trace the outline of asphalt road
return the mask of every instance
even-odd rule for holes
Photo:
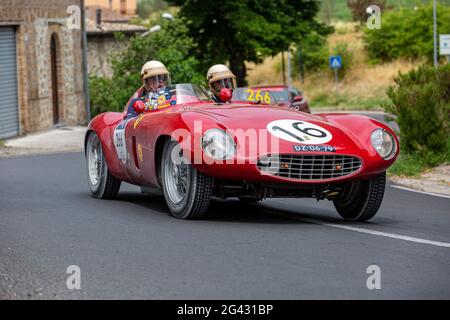
[[[143,196],[136,187],[124,184],[117,200],[97,200],[90,196],[85,176],[84,159],[81,153],[0,159],[0,299],[80,298],[197,299],[411,299],[450,299],[450,199],[432,196],[388,187],[383,204],[377,216],[367,223],[350,223],[341,221],[330,202],[300,199],[276,199],[253,205],[244,205],[236,200],[214,201],[207,219],[199,221],[182,221],[170,217],[161,196]],[[70,290],[66,288],[67,268],[75,264],[81,269],[81,290]],[[379,265],[381,289],[369,290],[366,285],[369,265]]]

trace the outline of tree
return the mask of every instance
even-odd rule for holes
[[[407,8],[396,10],[383,14],[381,30],[364,28],[364,40],[368,51],[369,57],[372,63],[383,62],[400,58],[415,59],[425,57],[429,62],[433,62],[433,6],[431,5],[419,6],[415,9]],[[443,34],[450,33],[450,6],[437,5],[437,34]]]
[[[151,13],[162,10],[167,8],[167,3],[163,0],[138,0],[137,5],[137,12],[140,18],[145,19],[147,19]]]
[[[189,21],[187,26],[192,37],[197,41],[198,45],[192,52],[201,62],[202,68],[206,71],[211,64],[229,62],[231,70],[236,74],[239,86],[244,86],[246,82],[246,72],[245,61],[259,63],[265,57],[287,50],[291,43],[295,43],[306,34],[312,31],[316,31],[323,34],[330,30],[314,19],[319,10],[319,2],[310,0],[224,0],[220,1],[200,0],[168,0],[169,3],[182,6],[179,14]]]
[[[326,23],[330,24],[334,13],[335,13],[335,0],[323,0],[321,1],[322,9],[322,16]]]
[[[112,61],[113,73],[112,78],[97,77],[95,76],[90,78],[89,82],[91,97],[92,114],[95,115],[101,112],[108,111],[122,111],[126,103],[131,96],[142,84],[140,77],[140,69],[145,62],[151,60],[159,60],[163,62],[171,73],[172,83],[195,83],[202,84],[204,81],[202,75],[197,72],[198,68],[198,62],[196,58],[189,55],[189,51],[195,47],[195,43],[187,34],[186,22],[177,18],[169,22],[162,20],[160,22],[162,29],[157,32],[151,33],[143,37],[137,36],[132,39],[127,49],[114,56]]]
[[[383,12],[388,9],[392,9],[394,7],[392,6],[387,5],[386,0],[347,0],[347,5],[350,9],[352,13],[353,21],[357,21],[361,23],[363,23],[367,21],[368,17],[368,15],[366,11],[367,8],[372,5],[376,5],[380,8],[381,12]]]

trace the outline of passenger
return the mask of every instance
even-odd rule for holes
[[[220,97],[220,93],[223,88],[226,88],[230,90],[229,94],[231,99],[232,92],[236,87],[236,78],[235,76],[228,67],[222,64],[216,64],[209,68],[207,73],[207,77],[208,85],[212,94],[212,100],[218,103],[222,103],[226,102]]]

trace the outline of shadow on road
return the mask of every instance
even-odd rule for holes
[[[395,219],[384,217],[380,217],[368,222],[356,222],[346,221],[340,218],[337,212],[318,204],[317,207],[312,207],[311,203],[301,202],[305,199],[270,199],[256,203],[246,203],[235,198],[225,199],[212,198],[209,209],[203,218],[195,221],[209,222],[243,223],[276,224],[299,224],[322,223],[341,224],[365,227],[369,226],[390,225],[395,225],[398,221]],[[111,200],[124,203],[128,203],[141,207],[146,210],[141,211],[125,210],[123,214],[133,214],[153,216],[157,216],[163,219],[174,219],[170,215],[163,196],[143,194],[138,191],[130,190],[120,192],[116,200]],[[307,221],[311,219],[315,221]]]
[[[316,213],[321,211],[319,207],[313,212],[306,210],[295,212],[271,206],[267,206],[263,203],[249,203],[243,202],[237,199],[212,199],[208,211],[200,221],[204,221],[243,223],[291,224],[307,224],[307,221],[301,221],[302,218],[309,219],[314,219],[326,223],[338,223],[343,221],[337,217],[331,217],[324,214]],[[169,210],[166,205],[163,196],[155,195],[146,195],[134,192],[121,192],[116,201],[120,201],[132,203],[148,210],[149,214],[157,213],[166,216],[170,220]]]

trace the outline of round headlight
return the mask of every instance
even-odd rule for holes
[[[388,160],[394,156],[396,151],[396,143],[394,137],[390,133],[383,129],[377,129],[372,132],[371,137],[371,142],[373,146],[378,153],[383,159]]]
[[[235,143],[232,137],[222,130],[218,129],[210,129],[203,135],[201,144],[203,149],[207,156],[216,160],[225,160],[231,158],[235,153]]]

